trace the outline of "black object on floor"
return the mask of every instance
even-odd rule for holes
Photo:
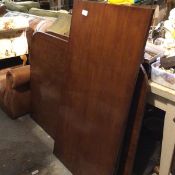
[[[138,175],[149,175],[151,174],[154,167],[160,163],[160,155],[161,145],[163,133],[163,128],[165,112],[161,110],[150,105],[147,105],[144,116],[143,123],[137,151],[136,156],[136,158],[134,166],[134,170],[133,174]]]

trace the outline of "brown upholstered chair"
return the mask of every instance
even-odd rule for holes
[[[30,87],[29,83],[30,79],[30,66],[28,65],[26,66],[22,66],[14,68],[9,68],[0,71],[0,105],[3,110],[12,118],[14,119],[26,113],[30,112],[30,100],[31,102],[30,95]]]

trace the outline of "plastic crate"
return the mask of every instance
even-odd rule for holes
[[[175,90],[175,74],[167,72],[164,70],[160,69],[160,62],[158,61],[154,63],[151,66],[151,80],[154,82],[169,88]]]

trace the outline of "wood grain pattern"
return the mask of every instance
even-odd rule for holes
[[[64,79],[66,64],[66,59],[67,41],[61,39],[57,37],[47,34],[37,32],[34,36],[32,40],[32,49],[30,63],[31,61],[31,82],[32,104],[32,116],[38,124],[42,126],[45,130],[47,132],[54,138],[55,138],[56,125],[58,120],[58,109],[60,102],[61,91],[62,85]]]
[[[57,128],[56,142],[54,152],[75,175],[112,175],[114,172],[119,151],[126,126],[129,109],[139,69],[143,56],[143,49],[154,10],[135,7],[125,6],[118,6],[92,2],[86,2],[76,1],[74,5],[69,45],[69,66],[67,71],[61,103],[59,110],[59,120]],[[81,14],[83,9],[88,11],[88,17]]]

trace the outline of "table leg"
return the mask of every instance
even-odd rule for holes
[[[160,167],[160,171],[159,175],[169,175],[170,171],[170,169],[173,153],[175,142],[175,122],[173,120],[175,117],[175,104],[172,104],[168,103],[165,117],[164,125],[163,136],[162,147],[161,156]]]
[[[27,60],[27,56],[25,55],[21,55],[20,57],[23,62],[23,66],[26,65]]]

